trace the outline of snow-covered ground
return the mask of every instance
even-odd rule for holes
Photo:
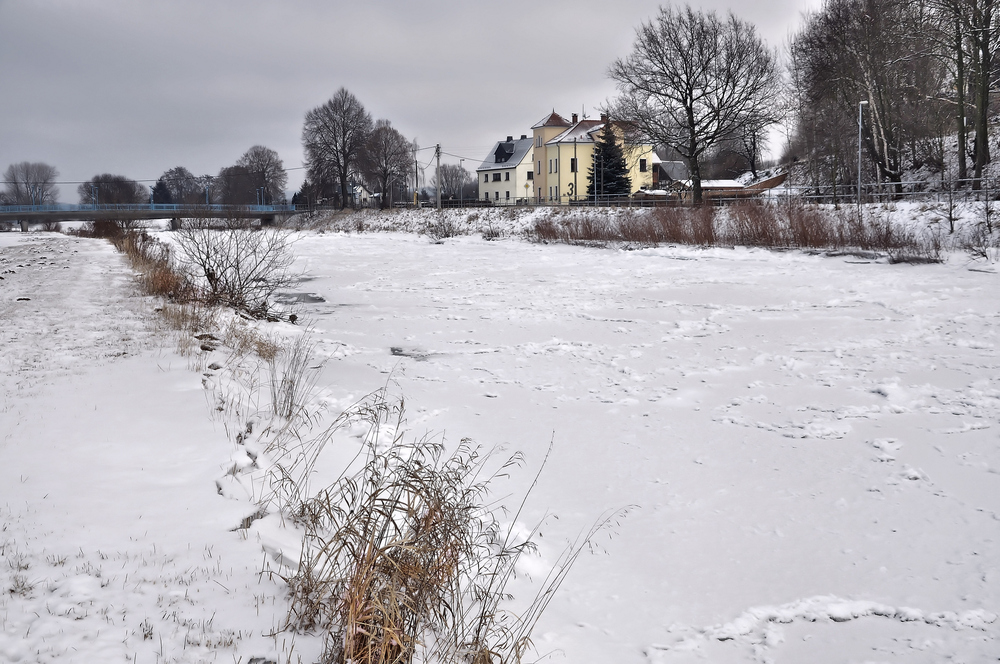
[[[435,243],[415,234],[303,234],[293,247],[307,279],[286,298],[312,327],[324,364],[317,382],[319,402],[345,405],[388,382],[406,400],[409,430],[523,450],[529,466],[511,480],[510,493],[525,489],[553,440],[553,451],[522,519],[528,526],[546,515],[538,570],[605,510],[629,507],[629,515],[578,562],[533,635],[537,651],[557,662],[979,662],[1000,654],[1000,503],[999,275],[953,253],[940,265],[889,265],[885,261],[741,249],[656,248],[627,251],[457,237]],[[203,372],[209,357],[227,363],[223,351],[185,359],[150,321],[151,303],[130,295],[124,262],[101,242],[45,235],[0,234],[0,287],[4,341],[0,438],[1,582],[21,590],[0,596],[0,661],[247,661],[254,656],[288,659],[292,635],[261,636],[282,622],[284,608],[281,584],[255,574],[275,551],[265,518],[243,536],[231,531],[248,512],[248,502],[221,497],[217,482],[232,464],[233,444],[212,407],[231,367]],[[290,660],[315,652],[314,643],[300,636]]]

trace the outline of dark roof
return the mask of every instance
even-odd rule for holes
[[[533,126],[532,129],[544,127],[559,127],[557,126],[567,127],[572,124],[553,110],[551,114],[547,116]]]
[[[487,157],[477,171],[497,170],[513,168],[520,164],[533,147],[533,138],[523,138],[511,141],[500,141],[495,144]]]

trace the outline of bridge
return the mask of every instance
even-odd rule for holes
[[[173,225],[179,225],[180,219],[260,219],[262,224],[269,224],[279,217],[283,218],[305,211],[304,206],[282,205],[160,204],[51,204],[47,205],[0,205],[0,222],[20,222],[23,230],[27,230],[27,224],[50,221],[128,221],[167,219],[176,220]]]

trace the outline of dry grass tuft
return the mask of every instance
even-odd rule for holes
[[[621,513],[603,519],[561,555],[533,601],[519,614],[508,611],[502,606],[512,598],[507,588],[520,556],[535,550],[535,529],[526,537],[517,537],[514,528],[528,495],[505,528],[499,520],[503,513],[490,499],[492,484],[523,462],[519,454],[501,460],[465,439],[452,454],[446,454],[442,443],[424,438],[412,444],[402,441],[402,404],[388,402],[381,390],[341,416],[334,427],[350,426],[365,420],[369,425],[358,470],[311,495],[308,490],[308,478],[327,436],[308,454],[298,456],[277,478],[287,511],[306,532],[300,564],[294,574],[285,577],[292,595],[286,627],[302,630],[321,630],[326,634],[323,663],[393,664],[417,660],[484,664],[521,662],[530,646],[530,635],[538,619],[583,548]]]

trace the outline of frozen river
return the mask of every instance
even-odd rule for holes
[[[629,251],[458,238],[435,244],[418,235],[304,235],[293,247],[306,274],[296,311],[314,325],[328,361],[319,384],[338,400],[361,396],[391,381],[406,400],[410,430],[523,450],[530,466],[513,483],[527,484],[552,439],[554,450],[531,501],[525,524],[553,513],[543,531],[543,556],[553,561],[564,543],[608,509],[636,506],[596,554],[583,556],[540,624],[535,640],[538,650],[572,662],[791,661],[974,661],[996,651],[1000,600],[1000,360],[1000,276],[972,269],[959,254],[942,265],[889,265],[883,261],[749,250],[663,248]]]

